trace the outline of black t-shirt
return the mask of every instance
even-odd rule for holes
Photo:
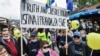
[[[82,44],[78,45],[75,44],[75,49],[74,53],[75,51],[75,56],[82,56],[83,55],[82,50]]]
[[[45,56],[50,56],[49,50],[47,53],[43,53],[44,55]]]

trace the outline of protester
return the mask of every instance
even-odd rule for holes
[[[19,56],[20,55],[19,51],[20,52],[18,47],[16,39],[14,39],[14,38],[10,36],[10,31],[8,30],[3,30],[2,33],[2,38],[0,40],[0,45],[6,46],[4,47],[7,48],[8,51],[10,52],[11,56]]]
[[[71,30],[68,30],[67,35],[67,42],[71,42],[72,41],[73,33]]]
[[[88,23],[87,27],[88,25],[87,29],[88,33],[93,32],[93,23],[90,21],[88,21],[87,25]]]
[[[36,56],[40,47],[40,42],[37,37],[37,33],[36,32],[32,32],[30,38],[28,46],[29,50],[28,56]],[[28,50],[27,49],[27,51],[28,51]]]
[[[74,31],[73,41],[68,44],[68,56],[90,56],[90,50],[86,44],[86,43],[83,42],[82,39],[80,32],[76,31],[75,33]]]
[[[35,56],[57,56],[56,52],[54,50],[50,49],[49,43],[46,41],[42,41],[44,42],[41,42],[40,46],[40,50],[39,50],[37,55]]]
[[[100,26],[98,25],[97,24],[94,28],[94,32],[99,33],[100,33]]]
[[[48,32],[43,28],[39,28],[38,31],[37,35],[39,39],[43,41],[47,41],[49,44],[50,46],[52,44],[50,38],[50,33]]]
[[[54,47],[56,46],[56,38],[57,32],[56,34],[56,29],[52,29],[51,31],[51,35],[50,38],[52,42],[52,48],[54,51]]]
[[[82,37],[82,41],[86,42],[87,41],[86,38],[86,34],[87,34],[85,30],[80,30],[81,36]]]
[[[28,50],[27,52],[28,48],[27,46],[28,44],[28,39],[26,35],[28,34],[25,32],[22,34],[23,45],[22,43],[23,47],[23,54],[24,56],[28,54]],[[21,38],[19,38],[18,40],[18,44],[21,52]]]
[[[81,20],[81,25],[82,29],[86,30],[86,26],[87,28],[86,23],[84,20],[83,20]]]
[[[66,56],[66,48],[64,47],[66,44],[66,34],[64,30],[59,30],[59,33],[57,37],[58,46],[59,52],[60,50],[59,56]]]
[[[3,45],[0,45],[0,56],[11,56]]]

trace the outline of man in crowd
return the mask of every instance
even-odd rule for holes
[[[26,35],[27,33],[28,32],[24,32],[22,35],[23,45],[23,55],[26,56],[27,56],[28,52],[28,46],[27,48],[28,43],[28,39]],[[18,44],[21,52],[21,38],[19,38],[18,40]]]
[[[90,56],[90,50],[87,45],[83,42],[82,41],[81,35],[80,32],[76,31],[75,33],[74,31],[73,41],[69,43],[68,48],[68,56]]]
[[[29,51],[27,52],[29,52],[28,55],[29,56],[36,56],[40,47],[40,42],[37,37],[37,33],[36,32],[32,32],[30,38],[28,45],[28,47]]]
[[[18,46],[16,41],[12,36],[11,38],[10,31],[8,30],[2,30],[2,36],[0,40],[0,45],[1,45],[5,46],[7,50],[11,55],[12,56],[19,56],[20,54],[18,50]]]
[[[60,54],[59,52],[59,56],[66,56],[66,46],[65,48],[66,42],[66,32],[64,30],[60,29],[58,34],[57,37],[57,44]]]

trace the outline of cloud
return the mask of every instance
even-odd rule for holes
[[[45,4],[47,0],[32,0],[37,2],[44,3]]]
[[[3,6],[9,6],[10,4],[10,0],[0,0],[0,5]]]
[[[0,4],[1,2],[0,7],[0,17],[3,17],[10,18],[10,17],[15,19],[16,18],[20,18],[20,0],[0,0]]]
[[[20,19],[20,1],[22,0],[0,0],[0,17],[3,17],[10,18],[10,17],[14,19]],[[53,5],[54,7],[56,3],[58,8],[59,7],[66,8],[66,2],[65,1],[67,0],[55,0],[55,3]],[[45,4],[47,0],[34,0],[32,1],[36,1],[41,3],[44,3]]]

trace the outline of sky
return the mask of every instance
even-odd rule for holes
[[[20,0],[0,0],[0,17],[2,17],[14,19],[20,19]],[[55,6],[56,3],[57,5],[57,7],[66,8],[66,0],[55,0],[55,3],[51,6]],[[47,0],[33,0],[41,3],[44,3],[45,5],[46,1]]]

